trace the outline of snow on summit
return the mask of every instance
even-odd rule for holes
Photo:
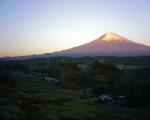
[[[109,32],[105,34],[100,37],[100,40],[103,41],[127,41],[125,42],[129,41],[128,42],[130,41],[128,39],[117,34],[113,32]]]

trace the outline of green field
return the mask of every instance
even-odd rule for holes
[[[150,109],[148,108],[129,108],[112,106],[100,105],[93,104],[88,100],[74,99],[74,95],[78,94],[79,91],[76,90],[66,89],[53,85],[48,85],[46,82],[42,81],[41,77],[32,76],[29,77],[24,77],[18,78],[17,82],[15,87],[10,87],[6,89],[1,89],[0,105],[1,103],[0,112],[1,120],[149,120],[150,118]],[[8,93],[10,94],[5,94]]]

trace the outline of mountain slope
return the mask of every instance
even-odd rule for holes
[[[0,59],[2,60],[21,60],[35,58],[49,57],[64,56],[80,57],[83,56],[139,56],[150,55],[150,46],[148,46],[131,41],[124,37],[112,32],[109,32],[92,41],[88,43],[69,49],[58,52],[50,53],[35,55],[20,56],[14,57],[6,57]]]
[[[81,56],[86,55],[93,56],[97,55],[112,56],[133,56],[146,55],[150,55],[150,46],[147,46],[142,44],[136,43],[127,39],[127,38],[121,36],[115,33],[111,32],[109,32],[94,40],[86,44],[76,47],[59,52],[59,54],[73,55],[74,54]]]

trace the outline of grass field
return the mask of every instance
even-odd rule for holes
[[[115,106],[109,107],[105,105],[98,105],[90,103],[90,101],[81,99],[77,100],[72,97],[77,94],[80,91],[68,89],[64,89],[60,87],[53,85],[48,85],[46,82],[42,81],[41,77],[31,76],[33,77],[23,77],[18,79],[16,83],[16,86],[13,91],[10,90],[8,95],[4,94],[6,95],[1,94],[0,100],[0,104],[4,103],[6,104],[0,107],[0,112],[1,120],[150,120],[150,108],[133,108],[117,107]]]

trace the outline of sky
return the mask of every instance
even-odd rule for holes
[[[130,40],[150,46],[150,0],[0,0],[0,57],[9,56],[19,56],[36,54],[49,53],[66,49],[81,45],[89,42],[95,39],[108,32],[114,32],[129,39]]]

